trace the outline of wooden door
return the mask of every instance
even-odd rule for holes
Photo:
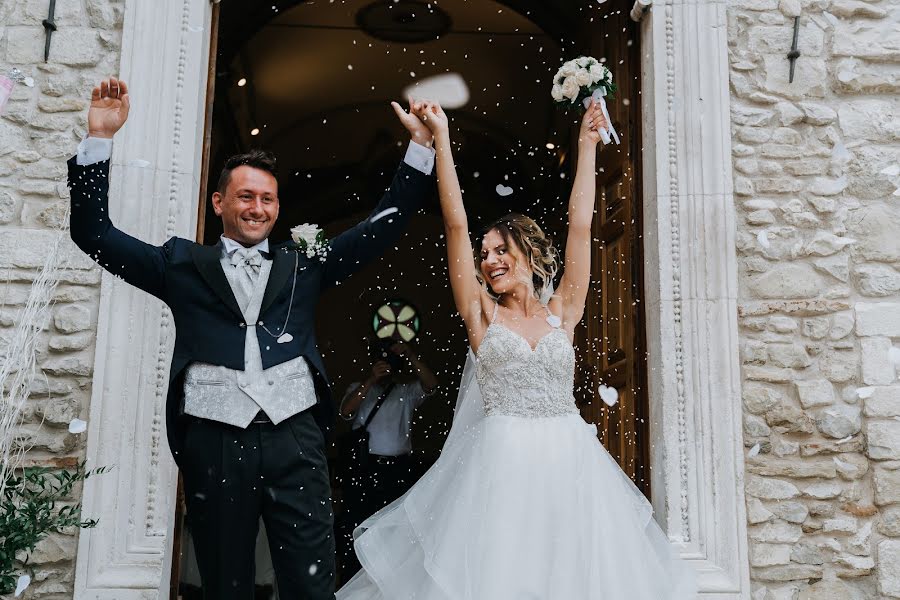
[[[642,298],[643,265],[641,232],[640,171],[640,71],[638,26],[628,17],[628,9],[623,2],[609,2],[602,18],[586,23],[582,43],[586,54],[605,59],[618,87],[616,98],[608,101],[610,115],[622,143],[601,148],[598,160],[597,202],[593,231],[592,283],[583,324],[575,334],[579,357],[578,388],[577,394],[584,419],[597,425],[601,440],[623,469],[648,496],[649,490],[648,404],[645,372],[646,358]],[[600,399],[600,385],[615,389],[619,400],[611,407]]]

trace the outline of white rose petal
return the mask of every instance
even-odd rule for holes
[[[609,387],[605,385],[599,385],[599,394],[601,398],[607,405],[611,407],[615,405],[618,401],[618,391],[614,388]]]
[[[591,78],[593,83],[599,82],[603,78],[605,69],[601,64],[597,63],[590,66],[590,72]]]
[[[758,455],[761,447],[759,443],[757,443],[749,450],[748,455],[749,459]]]
[[[900,364],[900,348],[894,347],[892,346],[889,350],[889,358],[892,364],[896,367]]]
[[[881,170],[880,173],[888,176],[889,177],[895,177],[900,175],[900,164],[895,164],[887,167]]]
[[[80,434],[85,432],[87,427],[86,421],[76,418],[69,422],[68,431],[73,434]]]
[[[26,574],[18,577],[16,588],[14,594],[15,597],[19,597],[29,586],[31,582],[31,577]]]
[[[855,389],[858,398],[862,399],[866,399],[871,397],[875,391],[875,387],[863,387]]]
[[[766,230],[762,230],[757,234],[757,239],[760,245],[764,248],[769,248],[771,244],[768,238],[768,233]]]

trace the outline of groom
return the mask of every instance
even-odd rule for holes
[[[224,233],[215,247],[173,237],[160,247],[147,244],[117,229],[109,219],[108,196],[112,137],[127,120],[130,103],[126,83],[111,77],[93,90],[88,120],[88,136],[68,164],[71,195],[71,238],[107,271],[164,301],[172,311],[177,331],[167,399],[167,427],[170,448],[183,476],[189,527],[194,543],[206,600],[246,600],[253,597],[255,544],[260,515],[265,522],[280,598],[333,599],[334,554],[333,521],[324,439],[333,419],[331,393],[314,335],[314,315],[319,293],[345,279],[396,242],[421,201],[434,192],[432,135],[416,116],[391,103],[412,138],[405,159],[372,215],[397,208],[389,217],[364,221],[330,241],[327,254],[309,257],[294,244],[270,244],[268,238],[280,211],[274,156],[257,150],[227,160],[211,202],[222,222]]]

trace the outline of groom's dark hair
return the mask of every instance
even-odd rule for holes
[[[231,172],[239,166],[247,166],[265,171],[277,178],[277,166],[276,159],[273,153],[263,150],[256,149],[245,153],[232,156],[226,161],[218,180],[217,190],[220,194],[224,194],[230,180]]]

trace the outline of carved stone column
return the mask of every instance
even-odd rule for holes
[[[176,473],[166,442],[164,406],[174,327],[170,311],[159,301],[103,273],[87,449],[88,466],[114,466],[112,472],[87,480],[84,493],[84,515],[100,519],[97,528],[80,532],[77,560],[75,598],[120,600],[167,597],[170,568]],[[210,0],[128,0],[124,22],[120,76],[129,83],[132,106],[129,121],[115,139],[111,169],[110,210],[112,219],[122,230],[151,243],[160,244],[174,234],[191,239],[195,236],[210,33]]]

